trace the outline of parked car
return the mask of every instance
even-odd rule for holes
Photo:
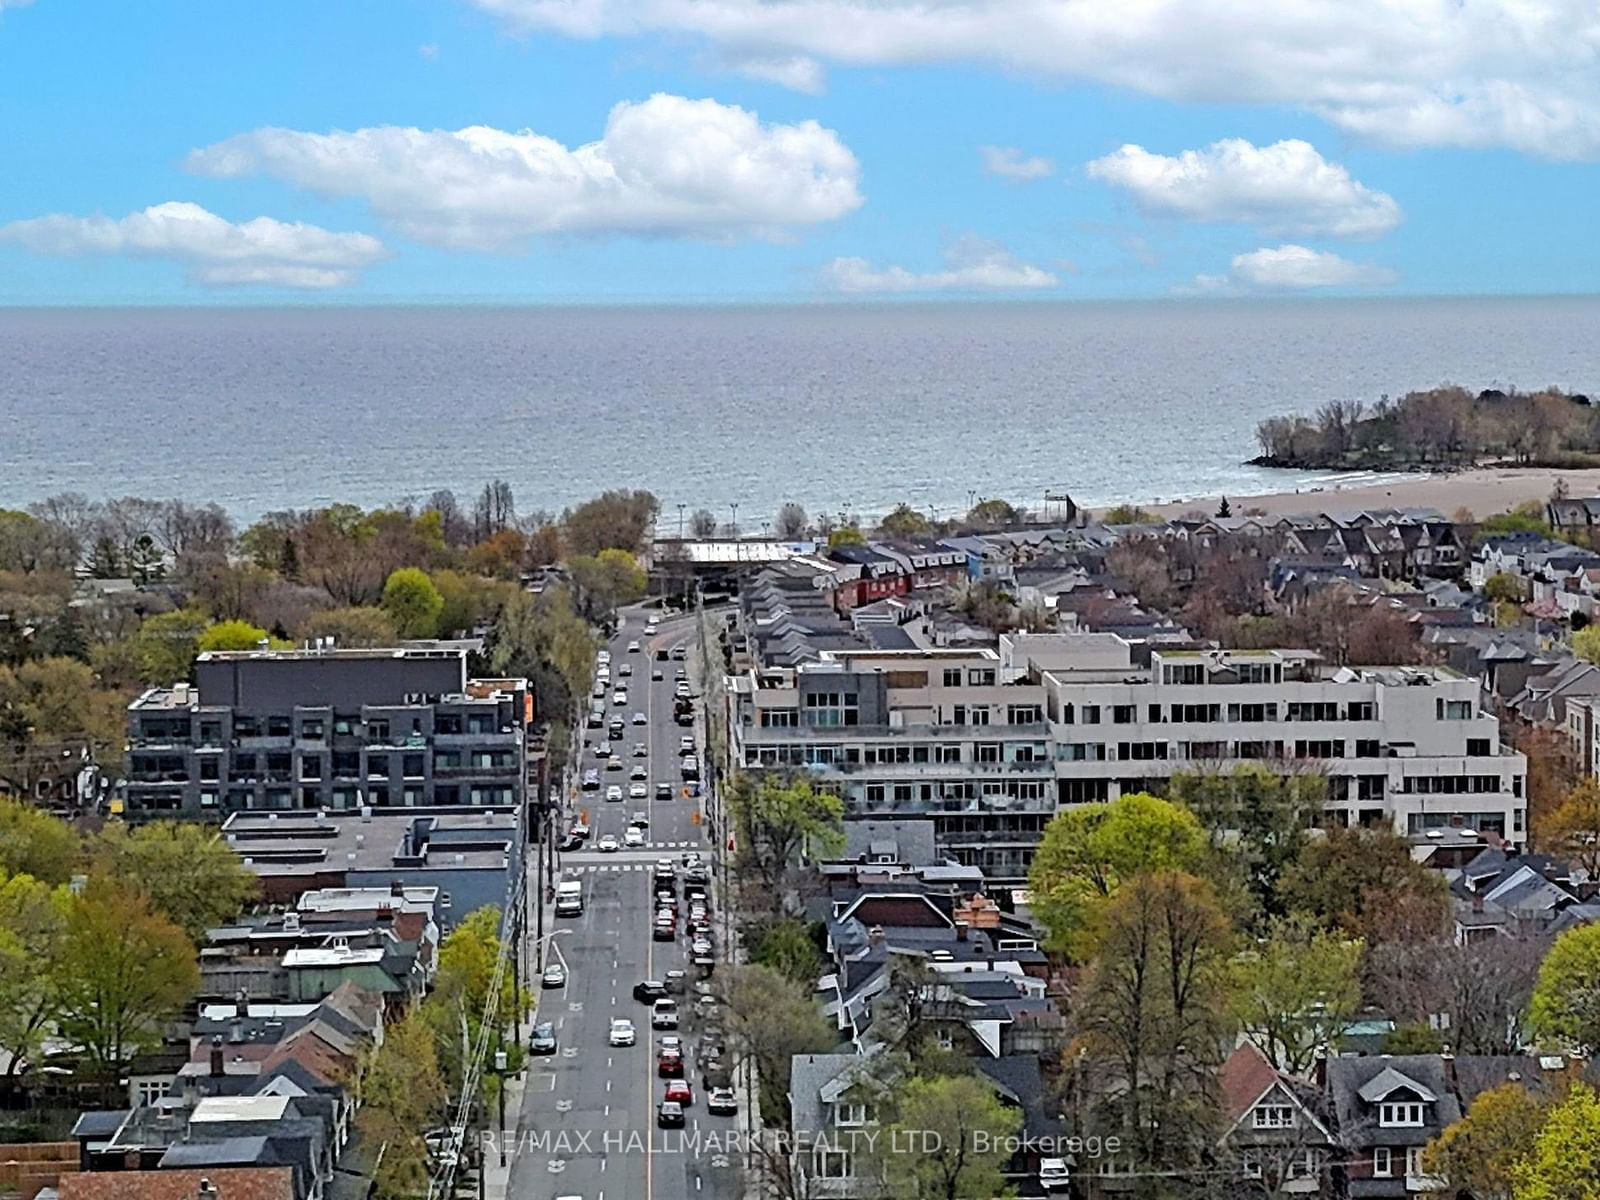
[[[553,1023],[543,1022],[536,1025],[531,1036],[529,1045],[530,1053],[538,1055],[551,1055],[557,1053],[557,1040]]]
[[[613,1047],[632,1046],[636,1044],[636,1034],[634,1023],[628,1018],[613,1018],[610,1024],[608,1036],[608,1044]]]
[[[632,990],[633,998],[638,1001],[652,1004],[657,1000],[663,998],[667,995],[667,989],[664,981],[654,980],[646,980],[635,984]]]
[[[667,993],[675,995],[683,995],[686,990],[686,973],[680,969],[669,969],[664,976],[663,983]]]
[[[733,1089],[726,1087],[711,1088],[707,1096],[707,1108],[710,1113],[718,1115],[736,1115],[738,1110],[737,1098]]]
[[[563,988],[567,980],[566,969],[560,962],[549,964],[544,971],[542,977],[542,988]]]
[[[600,779],[599,772],[593,768],[589,768],[584,771],[581,784],[582,790],[591,791],[600,788]]]
[[[618,668],[618,677],[627,677],[631,676],[633,672],[633,668],[631,663],[624,662]]]
[[[656,917],[652,931],[652,938],[656,941],[674,941],[676,936],[676,925],[675,921],[670,913],[661,913]]]
[[[679,1024],[679,1015],[676,1001],[670,998],[657,999],[652,1007],[651,1024],[653,1029],[677,1029]]]
[[[1066,1160],[1059,1158],[1041,1158],[1039,1166],[1039,1178],[1041,1186],[1047,1193],[1059,1192],[1064,1193],[1070,1188],[1070,1175]]]

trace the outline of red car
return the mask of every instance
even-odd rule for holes
[[[692,1105],[692,1088],[685,1080],[673,1080],[666,1085],[664,1096],[665,1101],[678,1103],[686,1107]]]
[[[682,1077],[684,1072],[684,1065],[681,1051],[676,1049],[662,1049],[658,1056],[658,1074],[662,1077]]]

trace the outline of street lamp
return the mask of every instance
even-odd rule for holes
[[[739,535],[739,531],[737,519],[738,502],[731,503],[732,517],[731,531],[734,538],[737,539]]]
[[[686,502],[678,502],[677,506],[679,513],[679,520],[678,539],[681,543],[684,537],[684,515],[686,506]]]
[[[498,1123],[499,1167],[504,1168],[507,1162],[505,1142],[505,1093],[508,1064],[508,1055],[505,1049],[501,1048],[495,1051],[495,1068],[499,1081],[497,1089],[498,1107]]]

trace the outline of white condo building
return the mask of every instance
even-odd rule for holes
[[[1226,772],[1244,761],[1328,776],[1327,819],[1347,824],[1388,824],[1399,834],[1422,838],[1446,829],[1492,832],[1517,845],[1526,841],[1525,759],[1500,743],[1498,720],[1480,710],[1478,681],[1439,667],[1332,668],[1308,650],[1152,651],[1148,667],[1135,662],[1133,645],[1111,634],[1014,634],[1001,637],[998,650],[827,651],[797,666],[754,670],[729,682],[730,754],[736,767],[808,768],[818,784],[843,796],[847,818],[929,819],[941,851],[997,880],[1020,879],[1043,826],[1060,806],[1112,799],[1128,791],[1159,790],[1176,771]]]

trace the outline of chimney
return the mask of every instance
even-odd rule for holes
[[[885,934],[881,925],[873,925],[868,932],[868,941],[871,946],[881,946],[885,940]]]
[[[964,920],[957,920],[954,925],[956,940],[963,942],[968,941],[969,923]]]
[[[230,1025],[229,1034],[229,1042],[232,1044],[238,1044],[244,1041],[244,1027],[243,1022],[240,1016],[236,1015]]]
[[[398,899],[403,899],[405,894],[403,882],[397,879],[391,882],[390,891],[391,897]]]
[[[1325,1050],[1317,1053],[1314,1060],[1312,1070],[1312,1077],[1315,1085],[1319,1091],[1325,1090],[1327,1081],[1327,1054]]]
[[[207,1178],[203,1177],[200,1181],[198,1187],[198,1200],[218,1200],[220,1193],[218,1188]]]
[[[1475,913],[1482,913],[1484,910],[1484,900],[1481,893],[1474,892],[1471,901],[1471,910]]]
[[[213,1077],[220,1077],[224,1075],[224,1055],[222,1047],[222,1040],[220,1034],[215,1034],[211,1041],[209,1057],[209,1074]]]

